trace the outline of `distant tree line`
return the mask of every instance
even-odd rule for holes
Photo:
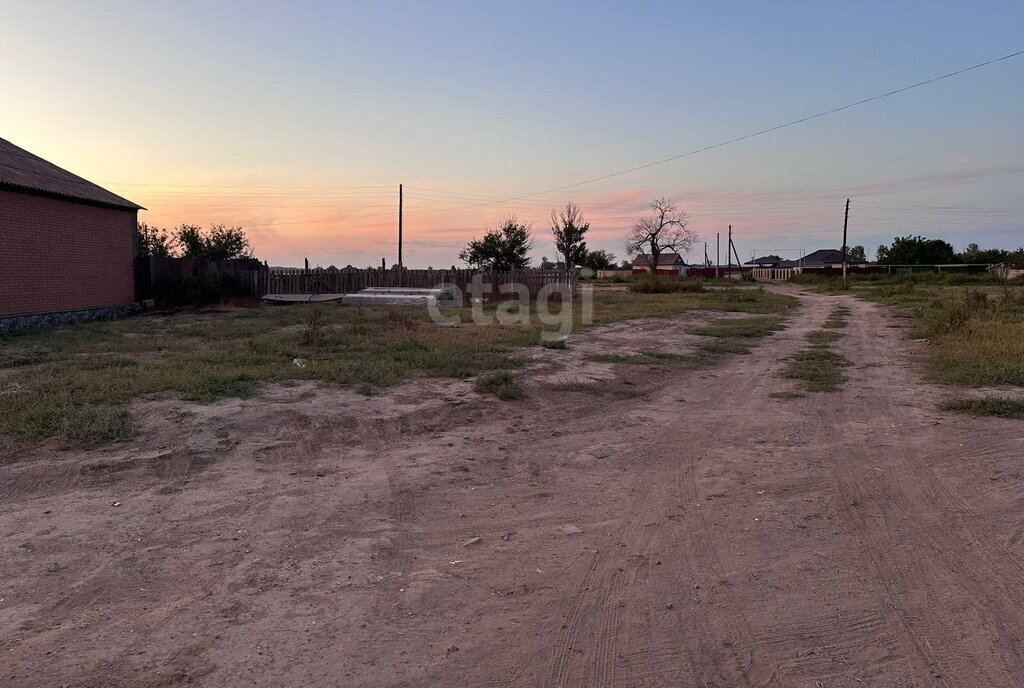
[[[562,208],[551,213],[549,227],[557,258],[553,261],[543,256],[539,267],[543,269],[589,268],[593,271],[618,268],[631,269],[632,263],[627,259],[618,265],[614,254],[606,250],[589,248],[586,240],[590,225],[579,206],[571,201]],[[655,265],[660,254],[667,252],[684,252],[690,249],[697,237],[689,227],[686,212],[678,209],[672,201],[662,198],[651,203],[652,215],[639,219],[627,235],[626,250],[628,254],[642,253]],[[530,267],[529,253],[534,244],[532,227],[511,216],[489,230],[479,239],[473,238],[459,254],[459,259],[476,269],[509,270]]]
[[[913,265],[965,263],[986,264],[1008,263],[1017,265],[1024,264],[1024,246],[1013,251],[1002,249],[983,249],[976,243],[969,243],[963,252],[956,252],[952,245],[943,240],[908,235],[904,237],[896,237],[891,245],[880,245],[877,250],[876,259],[878,263],[890,265]]]
[[[222,224],[213,224],[207,229],[194,225],[182,224],[170,230],[149,225],[140,221],[137,226],[137,256],[205,258],[211,260],[226,260],[253,257],[252,249],[244,229],[239,226],[230,227]]]

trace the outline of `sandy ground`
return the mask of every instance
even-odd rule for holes
[[[805,294],[790,326],[753,350],[705,370],[587,363],[584,353],[652,348],[686,352],[696,339],[685,332],[708,314],[610,325],[578,336],[568,351],[540,351],[528,372],[530,399],[510,403],[477,396],[466,382],[421,380],[368,399],[347,390],[307,384],[269,388],[261,398],[210,405],[151,400],[136,407],[145,430],[136,442],[85,452],[35,450],[0,469],[0,686],[470,686],[705,687],[1024,686],[1024,491],[1021,478],[1024,428],[1019,422],[954,416],[934,410],[946,392],[919,379],[921,346],[905,340],[906,321],[890,310],[850,298]],[[842,392],[779,401],[768,394],[795,388],[779,375],[783,362],[839,301],[854,310],[839,351],[854,363]],[[552,383],[602,380],[602,394],[556,388]]]

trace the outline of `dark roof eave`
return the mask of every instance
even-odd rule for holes
[[[130,211],[146,210],[148,209],[131,201],[118,196],[123,203],[107,202],[82,197],[71,194],[65,194],[23,185],[6,182],[0,182],[0,190],[51,198],[94,206]]]

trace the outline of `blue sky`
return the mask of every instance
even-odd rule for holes
[[[537,256],[554,254],[545,230],[549,209],[575,199],[593,219],[593,245],[623,256],[622,235],[653,197],[668,195],[689,211],[703,242],[733,223],[740,254],[837,246],[845,197],[852,197],[851,243],[870,247],[906,232],[946,238],[959,248],[969,242],[1010,247],[1024,243],[1024,134],[1024,57],[769,135],[599,183],[512,203],[466,207],[573,183],[741,135],[1024,48],[1024,3],[862,2],[853,3],[479,2],[346,3],[112,2],[11,2],[0,25],[0,135],[148,207],[141,219],[158,224],[226,222],[248,227],[259,254],[276,264],[369,264],[394,255],[394,187],[406,184],[407,263],[451,265],[461,244],[512,211],[537,229]]]

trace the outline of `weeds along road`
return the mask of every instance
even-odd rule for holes
[[[349,391],[310,383],[271,387],[258,399],[201,405],[152,400],[135,406],[146,425],[138,441],[91,451],[40,454],[5,467],[0,490],[0,651],[3,685],[20,686],[630,686],[1019,686],[1024,681],[1023,496],[1020,461],[1024,448],[1019,422],[948,415],[935,410],[945,391],[921,381],[918,345],[909,343],[897,312],[849,297],[802,294],[786,329],[710,367],[596,363],[578,354],[657,348],[686,354],[700,343],[689,331],[713,316],[703,313],[609,325],[580,334],[567,351],[540,350],[525,376],[528,399],[506,403],[472,394],[469,382],[420,379],[368,400]],[[852,311],[835,349],[851,363],[839,391],[790,396],[799,386],[781,373],[839,303]]]

